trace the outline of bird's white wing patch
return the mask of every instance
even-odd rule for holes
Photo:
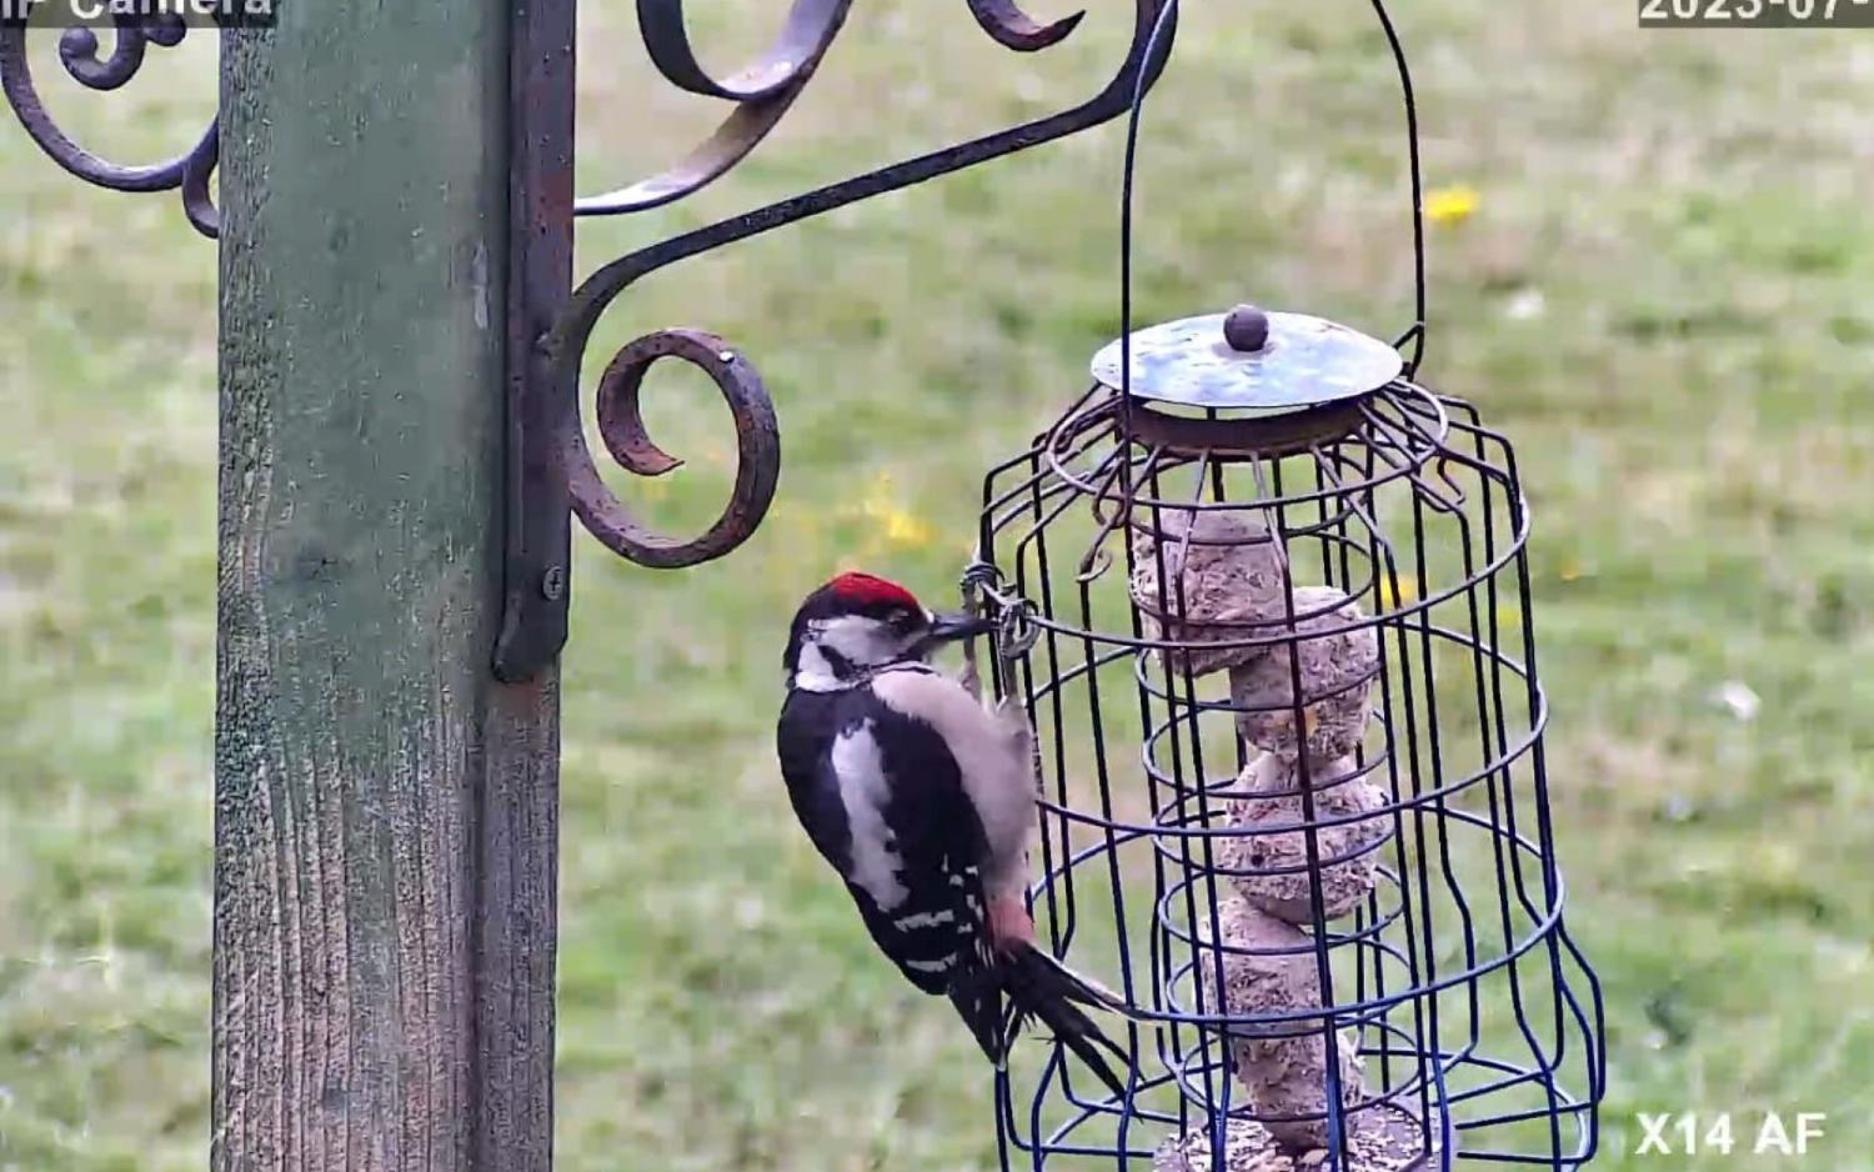
[[[890,799],[890,786],[870,719],[839,735],[831,750],[831,762],[850,829],[850,880],[868,893],[882,911],[889,911],[903,903],[909,894],[900,877],[903,862],[895,836],[885,819],[885,808]]]

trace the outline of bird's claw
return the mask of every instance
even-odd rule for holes
[[[977,704],[983,703],[982,686],[974,649],[973,641],[966,651],[965,664],[958,678],[958,682]]]
[[[1014,696],[1001,698],[989,711],[994,718],[1008,733],[1012,741],[1016,741],[1025,746],[1031,745],[1033,740],[1033,727],[1023,706]]]

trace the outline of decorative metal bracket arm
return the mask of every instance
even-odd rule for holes
[[[780,471],[779,432],[773,405],[754,366],[735,345],[701,329],[668,330],[638,338],[615,355],[598,383],[595,406],[600,437],[618,465],[634,475],[663,476],[682,464],[657,446],[644,428],[637,397],[647,368],[665,357],[689,362],[710,375],[730,408],[738,439],[737,478],[722,515],[703,535],[687,539],[661,534],[645,524],[604,484],[583,432],[578,404],[580,375],[592,334],[607,309],[636,281],[669,265],[846,206],[1086,130],[1126,113],[1137,89],[1155,83],[1170,52],[1171,29],[1162,28],[1155,53],[1147,52],[1168,0],[1135,0],[1131,46],[1118,72],[1093,98],[1066,111],[869,172],[664,240],[603,266],[576,290],[544,342],[545,373],[520,390],[518,417],[559,420],[557,435],[529,424],[515,438],[523,468],[558,468],[558,477],[522,475],[514,482],[521,499],[511,507],[509,612],[495,662],[502,678],[525,679],[550,661],[565,638],[568,592],[563,560],[543,568],[536,551],[553,544],[565,501],[600,543],[635,564],[662,569],[695,565],[728,554],[754,534],[772,502]],[[690,47],[680,0],[638,0],[641,30],[651,59],[666,79],[683,90],[736,104],[718,131],[674,167],[660,175],[574,205],[579,216],[624,214],[671,203],[718,179],[749,153],[776,124],[814,75],[844,22],[852,0],[795,0],[776,44],[753,64],[719,81],[705,74]],[[1029,17],[1010,0],[967,0],[974,19],[1000,44],[1021,52],[1037,51],[1059,43],[1079,25],[1083,13],[1046,25]]]
[[[635,476],[663,476],[682,464],[651,440],[639,409],[639,390],[648,367],[666,357],[688,362],[709,373],[730,408],[738,438],[737,478],[722,516],[704,533],[691,539],[663,535],[641,521],[605,486],[586,441],[580,414],[579,378],[593,331],[606,310],[635,281],[670,264],[846,206],[1086,130],[1124,114],[1138,89],[1155,84],[1171,48],[1169,0],[1133,0],[1133,36],[1116,76],[1090,100],[1060,113],[890,165],[659,242],[607,264],[572,292],[574,218],[634,213],[680,200],[727,174],[773,130],[814,76],[844,25],[854,0],[793,0],[774,45],[748,66],[720,79],[709,75],[694,53],[681,0],[636,0],[641,34],[652,64],[676,88],[732,105],[716,132],[664,172],[582,201],[573,196],[575,0],[517,0],[511,11],[509,279],[504,617],[494,654],[495,674],[509,682],[529,679],[553,661],[566,639],[570,591],[570,516],[576,516],[603,545],[636,564],[659,568],[686,567],[724,556],[752,536],[772,503],[780,471],[779,431],[772,402],[754,365],[734,344],[701,329],[676,329],[641,337],[614,355],[598,385],[595,406],[599,433],[616,463]],[[211,189],[219,155],[218,120],[181,156],[147,167],[114,164],[82,148],[54,123],[41,100],[28,58],[25,20],[0,20],[0,91],[29,134],[58,165],[91,184],[126,192],[179,191],[189,222],[212,238],[220,229]],[[150,46],[175,47],[189,31],[180,17],[120,16],[108,57],[89,28],[66,29],[59,38],[60,61],[69,77],[92,90],[116,90],[138,74]],[[1064,41],[1081,23],[1084,12],[1049,23],[1030,18],[1014,0],[964,0],[975,22],[997,42],[1020,53],[1043,50]]]

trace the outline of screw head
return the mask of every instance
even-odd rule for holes
[[[566,572],[564,566],[552,565],[543,573],[540,586],[542,595],[550,601],[556,602],[564,598],[566,591]]]
[[[1242,353],[1258,353],[1267,347],[1270,331],[1270,322],[1267,313],[1254,305],[1240,304],[1229,312],[1223,324],[1223,331],[1226,342],[1235,350]]]

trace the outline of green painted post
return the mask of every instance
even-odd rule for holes
[[[512,140],[529,141],[509,120],[510,65],[542,31],[520,7],[492,0],[325,0],[283,6],[279,29],[232,33],[224,40],[219,704],[217,754],[213,1167],[225,1172],[314,1168],[336,1172],[543,1172],[550,1167],[558,724],[557,672],[503,686],[489,669],[502,615],[509,334],[537,327],[511,318],[509,274],[533,262],[508,255]],[[570,93],[571,4],[554,4],[559,51],[539,58]],[[571,262],[561,234],[535,240],[555,285]],[[528,196],[526,169],[514,172],[513,207]],[[552,203],[571,178],[547,181]]]

